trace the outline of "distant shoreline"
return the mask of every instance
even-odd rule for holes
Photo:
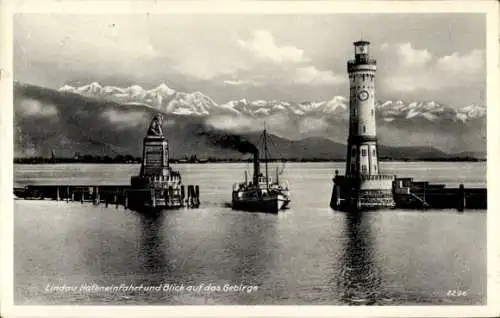
[[[13,162],[15,164],[87,164],[140,164],[141,160],[134,159],[130,160],[117,160],[112,158],[98,159],[90,159],[86,160],[82,159],[58,158],[54,159],[44,158],[15,158]],[[455,157],[451,158],[380,158],[378,162],[486,162],[488,159],[467,157]],[[248,163],[253,161],[250,159],[245,160],[241,159],[211,159],[201,160],[170,159],[170,164],[195,164],[218,163]],[[282,162],[304,163],[323,162],[345,162],[345,159],[293,159],[271,159],[267,161],[271,163]]]

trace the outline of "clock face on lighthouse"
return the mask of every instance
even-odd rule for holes
[[[365,90],[361,91],[358,95],[358,98],[362,101],[364,101],[368,99],[369,95],[370,94],[366,91]]]

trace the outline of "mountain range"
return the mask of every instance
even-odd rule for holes
[[[348,119],[348,99],[341,96],[336,96],[326,101],[305,101],[296,103],[274,100],[269,101],[263,100],[248,101],[244,98],[219,104],[209,97],[200,92],[187,93],[174,90],[163,83],[152,89],[148,90],[136,85],[125,88],[121,88],[113,86],[102,86],[95,81],[87,85],[76,87],[65,85],[58,90],[62,92],[68,92],[75,93],[90,97],[112,101],[122,104],[143,104],[170,114],[204,116],[223,114],[257,117],[264,117],[281,113],[288,113],[300,116],[326,116],[339,119]],[[473,104],[457,109],[446,107],[434,101],[406,103],[400,100],[396,101],[378,101],[375,106],[380,119],[386,122],[391,122],[399,118],[409,119],[420,118],[433,122],[459,122],[466,123],[478,119],[484,118],[486,114],[486,107]]]
[[[200,156],[237,157],[242,155],[231,151],[216,148],[192,133],[200,125],[207,125],[227,132],[241,134],[254,142],[265,124],[278,151],[285,158],[309,158],[336,159],[344,157],[348,122],[348,100],[340,95],[326,101],[304,101],[298,103],[274,100],[236,100],[220,103],[200,92],[179,92],[164,84],[148,90],[136,85],[125,88],[101,85],[95,82],[79,87],[66,85],[57,90],[19,83],[15,83],[14,92],[15,115],[14,119],[16,156],[46,155],[53,149],[71,155],[75,152],[108,155],[128,153],[140,156],[142,138],[153,113],[160,112],[166,114],[167,132],[175,158],[196,153]],[[414,159],[422,157],[442,158],[459,153],[472,154],[477,157],[484,157],[486,152],[486,107],[478,105],[469,105],[456,109],[445,106],[433,101],[424,102],[383,101],[376,104],[377,125],[381,156]]]

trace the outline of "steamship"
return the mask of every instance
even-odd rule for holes
[[[245,171],[245,179],[243,183],[234,184],[232,194],[232,209],[251,212],[277,213],[290,205],[291,200],[287,182],[280,183],[279,178],[280,173],[276,167],[276,178],[274,182],[268,174],[267,145],[267,137],[265,128],[263,134],[264,148],[264,153],[265,175],[260,172],[259,151],[255,151],[253,161],[253,176],[251,181],[248,181],[247,171]]]

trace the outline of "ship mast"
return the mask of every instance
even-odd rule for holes
[[[264,132],[263,136],[264,140],[264,151],[265,163],[266,181],[266,188],[269,189],[268,172],[268,161],[267,154],[268,150],[267,147],[267,143],[266,126],[264,121]]]

